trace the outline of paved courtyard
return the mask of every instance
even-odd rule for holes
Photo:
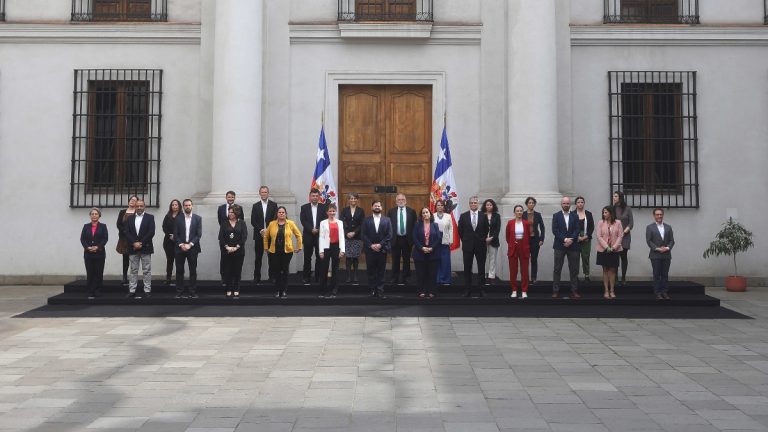
[[[247,431],[484,432],[509,431],[669,431],[768,430],[768,288],[735,295],[716,288],[707,291],[755,320],[672,320],[461,318],[292,318],[12,318],[16,314],[43,305],[47,296],[60,292],[61,287],[7,287],[0,287],[0,431],[164,431],[215,432]]]

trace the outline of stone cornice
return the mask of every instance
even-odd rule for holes
[[[391,40],[412,41],[427,44],[462,45],[480,45],[483,25],[477,24],[461,25],[399,24],[390,25],[372,24],[332,23],[334,24],[290,24],[289,31],[291,44],[344,43],[363,40],[373,41],[380,40]]]
[[[178,24],[156,23],[124,24],[100,24],[89,23],[85,24],[57,23],[2,23],[0,27],[0,43],[31,44],[182,44],[200,45],[201,24]]]
[[[685,26],[681,25],[663,26],[635,26],[613,25],[600,25],[596,26],[571,26],[571,46],[768,46],[768,26],[743,26],[737,27],[715,26]]]

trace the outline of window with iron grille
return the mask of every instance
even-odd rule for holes
[[[610,163],[611,191],[624,190],[628,204],[636,207],[671,207],[680,208],[699,208],[696,95],[696,73],[691,71],[672,72],[650,71],[612,71],[608,73],[610,108]]]
[[[678,24],[699,24],[698,0],[604,0],[604,23],[645,23]]]
[[[433,0],[338,0],[338,21],[408,21],[429,22],[433,21],[433,11],[432,7]]]
[[[126,69],[89,69],[75,70],[70,207],[126,207],[129,194],[144,198],[148,206],[158,206],[159,186],[162,80],[162,70]]]
[[[71,17],[72,21],[167,21],[167,0],[72,0],[72,13]]]

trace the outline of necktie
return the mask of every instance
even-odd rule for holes
[[[472,212],[472,221],[471,221],[473,229],[476,229],[477,225],[477,214],[476,212]]]
[[[400,208],[399,227],[399,234],[401,235],[405,235],[405,229],[404,212],[404,208]]]

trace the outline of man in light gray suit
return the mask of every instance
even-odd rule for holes
[[[650,249],[649,258],[651,261],[653,271],[654,289],[657,300],[665,299],[669,300],[668,289],[668,277],[671,260],[671,250],[675,244],[673,232],[672,228],[669,224],[663,223],[664,210],[656,207],[653,211],[655,222],[650,224],[646,227],[646,240]]]

